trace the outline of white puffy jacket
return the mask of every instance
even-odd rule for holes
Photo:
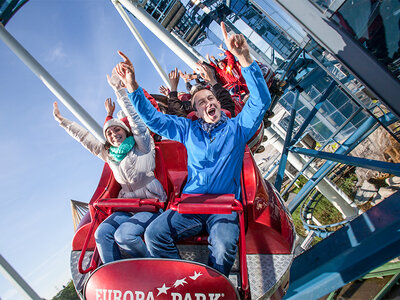
[[[161,201],[166,201],[166,195],[161,183],[154,177],[155,161],[155,144],[147,128],[134,109],[124,89],[116,92],[118,102],[124,115],[128,117],[129,122],[135,142],[135,144],[133,148],[122,161],[118,162],[112,159],[102,142],[98,141],[90,132],[75,122],[65,119],[60,124],[67,132],[71,136],[82,144],[87,149],[92,153],[108,163],[113,172],[115,179],[122,186],[118,196],[120,198],[157,198]]]

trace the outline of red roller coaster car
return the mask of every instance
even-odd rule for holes
[[[72,242],[71,269],[75,287],[82,299],[149,299],[200,300],[217,299],[221,300],[246,299],[280,299],[284,294],[288,286],[290,265],[293,259],[294,231],[292,220],[276,190],[262,177],[248,148],[245,151],[241,178],[242,190],[242,201],[235,199],[233,195],[185,195],[181,193],[187,177],[187,158],[185,146],[177,142],[167,140],[156,143],[156,176],[163,185],[168,197],[168,207],[181,213],[222,214],[238,211],[240,225],[239,252],[229,278],[206,265],[208,256],[207,240],[206,236],[199,236],[180,242],[178,246],[182,260],[160,259],[126,259],[102,265],[97,253],[93,235],[98,225],[113,211],[131,211],[156,210],[165,206],[156,199],[116,199],[120,186],[115,180],[109,166],[105,164],[98,186],[89,204],[89,211],[81,221]]]

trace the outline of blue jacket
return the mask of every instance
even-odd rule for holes
[[[242,68],[242,73],[250,92],[250,96],[243,109],[235,118],[229,119],[211,131],[211,136],[203,130],[198,120],[194,121],[172,115],[166,115],[158,112],[146,98],[141,87],[128,95],[135,109],[146,125],[154,132],[169,139],[183,143],[187,149],[188,159],[188,179],[182,193],[191,194],[203,193],[216,194],[235,194],[236,199],[241,199],[240,190],[240,175],[246,143],[256,132],[271,101],[271,97],[260,69],[255,61],[248,67]]]

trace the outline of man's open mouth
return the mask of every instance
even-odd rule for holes
[[[216,112],[216,109],[214,108],[210,108],[207,113],[208,113],[208,115],[212,117],[215,116]]]

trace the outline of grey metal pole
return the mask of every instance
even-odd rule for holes
[[[166,85],[170,88],[170,83],[168,78],[166,74],[153,54],[142,37],[130,18],[121,5],[118,0],[112,0],[112,2],[126,24],[134,36],[145,53],[151,62],[162,79]]]
[[[102,132],[102,128],[83,108],[40,64],[5,28],[0,22],[0,37],[7,46],[15,53],[46,86],[74,115],[99,141],[105,142]]]
[[[18,289],[27,299],[39,300],[43,299],[39,297],[39,296],[26,282],[17,272],[6,260],[0,253],[0,270],[6,278],[7,279],[17,287]]]
[[[119,0],[120,3],[140,21],[162,41],[166,45],[192,69],[196,69],[197,57],[189,51],[179,42],[160,24],[156,21],[141,7],[137,3],[137,1]]]

